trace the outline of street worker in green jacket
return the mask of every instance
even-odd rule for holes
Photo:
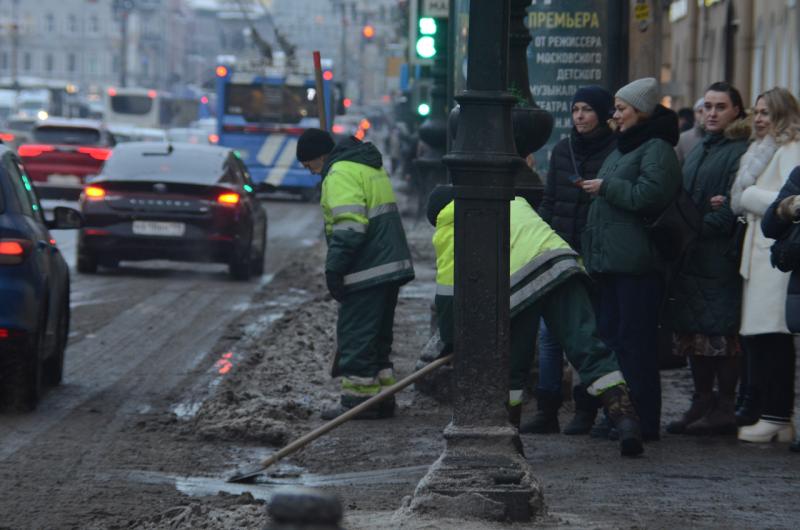
[[[549,329],[563,346],[568,360],[577,370],[589,393],[601,398],[620,434],[620,448],[622,456],[633,456],[642,453],[643,449],[638,417],[629,397],[628,389],[613,352],[597,337],[594,311],[585,283],[586,276],[577,253],[543,221],[525,199],[517,197],[510,203],[510,286],[511,336],[509,412],[511,422],[519,427],[523,389],[530,370],[539,321],[543,317]],[[435,228],[433,239],[437,265],[437,289],[435,301],[441,340],[451,348],[455,333],[453,313],[455,256],[454,248],[455,206],[452,186],[437,186],[430,195],[427,212],[428,219]]]
[[[305,131],[298,140],[296,156],[305,168],[322,176],[321,203],[328,249],[325,265],[326,283],[331,296],[340,303],[337,324],[338,359],[333,371],[342,376],[340,405],[322,412],[323,418],[330,419],[378,394],[382,387],[396,383],[390,356],[393,339],[393,322],[399,287],[415,278],[411,256],[389,178],[383,167],[381,154],[373,144],[350,137],[336,145],[328,132],[313,128]],[[395,399],[389,399],[357,416],[362,419],[374,419],[394,416]]]

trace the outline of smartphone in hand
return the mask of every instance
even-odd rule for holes
[[[578,187],[582,187],[583,180],[579,175],[575,174],[572,174],[567,177],[570,182],[574,185]]]

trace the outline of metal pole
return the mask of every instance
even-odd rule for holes
[[[13,0],[12,5],[11,39],[12,52],[11,55],[11,70],[12,86],[15,90],[18,89],[18,60],[19,38],[18,9],[19,0]]]
[[[461,107],[456,136],[451,153],[444,157],[455,186],[455,321],[454,404],[452,421],[445,430],[446,449],[420,483],[410,504],[410,509],[454,516],[463,515],[464,506],[470,505],[472,517],[497,518],[513,521],[528,521],[543,508],[541,490],[522,452],[517,430],[510,424],[505,407],[508,399],[510,328],[509,291],[509,202],[513,197],[513,180],[516,166],[522,162],[514,151],[511,111],[516,99],[507,92],[509,37],[509,0],[471,0],[469,15],[470,23],[467,90],[456,98]]]
[[[121,46],[120,69],[120,87],[127,87],[127,67],[128,45],[128,17],[129,13],[127,10],[123,10],[120,15],[121,31]]]

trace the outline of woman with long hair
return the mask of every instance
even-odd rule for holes
[[[741,425],[757,419],[756,424],[740,427],[738,436],[740,440],[751,442],[789,441],[793,433],[791,422],[794,397],[795,351],[792,337],[786,323],[786,299],[790,275],[772,267],[770,260],[770,248],[774,240],[766,237],[761,231],[761,221],[767,209],[777,197],[792,170],[800,163],[800,107],[794,96],[784,88],[776,87],[757,96],[753,120],[754,140],[743,157],[732,191],[732,206],[734,213],[746,216],[747,226],[741,252],[740,273],[743,279],[743,291],[740,333],[744,344],[748,363],[745,408],[737,411]]]
[[[665,264],[655,245],[648,229],[649,221],[662,212],[677,195],[681,181],[681,169],[674,148],[679,138],[678,119],[676,113],[659,104],[658,83],[653,77],[633,81],[616,92],[614,118],[620,132],[616,149],[605,160],[596,178],[583,181],[582,188],[593,196],[582,238],[582,254],[586,268],[596,281],[598,330],[603,340],[617,353],[621,369],[631,391],[634,405],[641,419],[643,440],[659,440],[660,434],[661,391],[657,342],[659,311],[663,297]]]

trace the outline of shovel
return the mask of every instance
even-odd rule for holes
[[[252,468],[243,470],[228,478],[228,483],[250,482],[266,469],[283,458],[297,451],[313,441],[356,416],[361,412],[395,394],[420,378],[452,360],[453,353],[434,361],[391,386],[383,389],[376,395],[349,410],[325,424],[297,439],[264,460]]]

